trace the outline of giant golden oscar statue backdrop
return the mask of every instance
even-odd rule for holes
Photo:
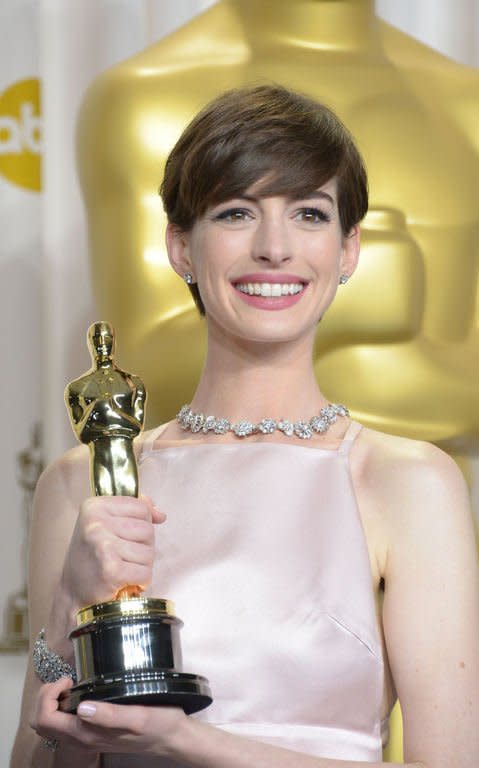
[[[99,314],[112,321],[122,339],[122,363],[147,381],[151,395],[150,418],[153,424],[172,417],[178,405],[189,400],[202,363],[205,334],[187,290],[168,266],[164,247],[165,220],[157,193],[166,156],[187,121],[217,92],[239,85],[275,81],[313,96],[334,108],[352,131],[366,159],[370,176],[371,210],[362,228],[362,265],[320,325],[315,353],[316,368],[325,396],[348,404],[355,418],[372,427],[433,441],[458,454],[471,452],[479,441],[479,336],[478,275],[479,239],[477,196],[479,177],[479,72],[454,63],[377,19],[372,0],[222,0],[163,41],[104,73],[91,87],[81,111],[79,127],[79,166],[88,215],[93,275]]]

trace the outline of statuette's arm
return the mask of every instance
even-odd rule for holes
[[[70,386],[65,391],[65,402],[71,419],[72,425],[76,435],[80,440],[84,429],[92,414],[94,407],[93,403],[86,403],[84,398],[79,394]]]
[[[137,377],[132,377],[135,386],[136,392],[134,399],[134,416],[140,424],[144,423],[145,412],[146,396],[146,391],[142,381]]]

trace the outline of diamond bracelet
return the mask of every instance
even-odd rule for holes
[[[42,628],[38,634],[33,646],[32,657],[34,670],[38,678],[44,683],[48,683],[55,682],[62,677],[70,677],[76,684],[77,678],[76,673],[73,667],[60,655],[48,647],[45,638],[45,628]]]

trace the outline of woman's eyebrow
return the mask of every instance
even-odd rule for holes
[[[310,193],[301,196],[296,199],[306,200],[318,198],[323,198],[329,202],[333,205],[335,204],[335,200],[333,196],[326,192],[322,190],[317,190]]]
[[[333,205],[335,204],[335,200],[333,196],[322,190],[317,190],[310,193],[297,195],[288,198],[292,201],[295,200],[307,200],[321,198],[325,199]],[[245,193],[240,194],[235,198],[231,199],[244,200],[254,203],[257,203],[265,195],[256,195]]]

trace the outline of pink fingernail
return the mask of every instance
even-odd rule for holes
[[[83,702],[79,704],[77,710],[77,714],[84,717],[89,717],[93,716],[96,712],[96,705],[91,703]]]

